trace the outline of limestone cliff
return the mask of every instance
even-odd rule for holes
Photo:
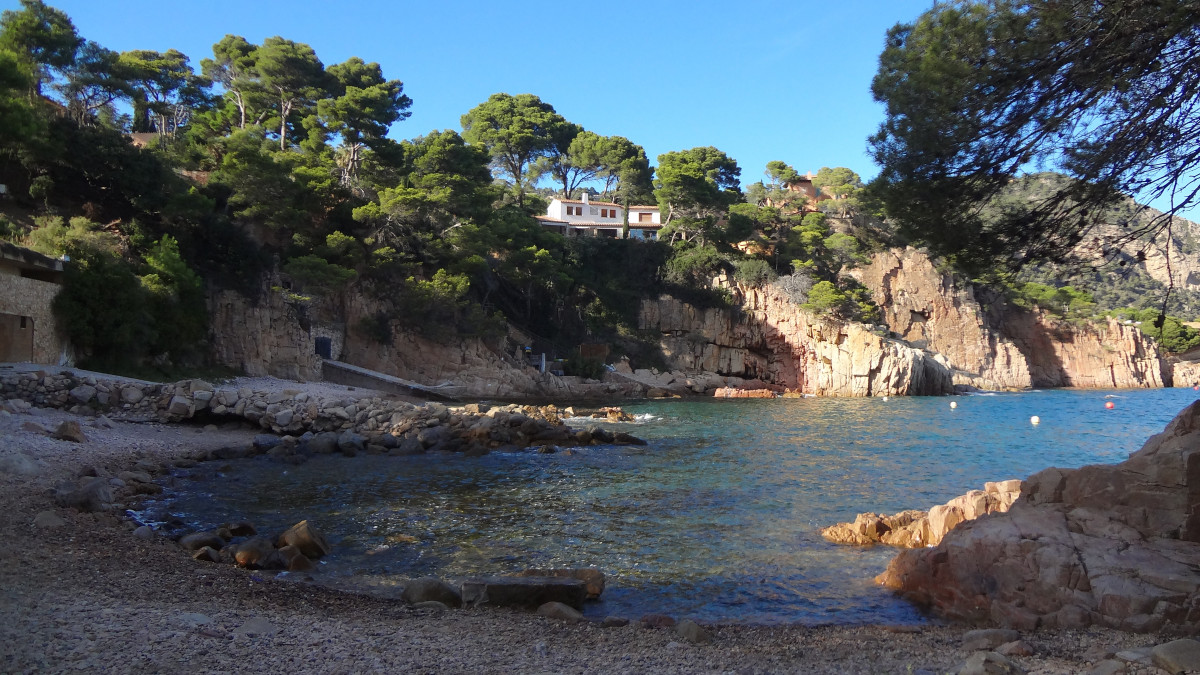
[[[1006,303],[998,294],[958,282],[952,275],[939,272],[924,253],[911,248],[878,253],[870,264],[855,273],[872,292],[890,330],[912,345],[942,354],[954,371],[954,383],[988,389],[1016,389],[1034,387],[1140,388],[1170,385],[1172,376],[1157,348],[1139,329],[1112,320],[1097,324],[1068,323]]]
[[[699,309],[667,296],[643,304],[638,327],[661,334],[664,352],[674,367],[758,380],[804,394],[843,396],[910,395],[944,394],[953,390],[949,369],[934,354],[877,335],[861,324],[839,322],[813,315],[772,289],[735,288],[739,306],[737,310]]]

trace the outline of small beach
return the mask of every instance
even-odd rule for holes
[[[110,477],[141,462],[168,468],[213,448],[251,442],[256,431],[249,428],[204,429],[196,426],[98,421],[58,411],[35,408],[0,416],[0,463],[5,469],[0,475],[0,670],[7,672],[244,672],[269,666],[300,672],[369,672],[405,670],[417,672],[749,672],[860,673],[947,672],[972,654],[962,646],[968,626],[705,626],[714,639],[708,644],[692,644],[670,629],[641,628],[636,616],[628,627],[606,628],[595,622],[572,624],[507,610],[416,611],[397,601],[328,589],[263,572],[193,561],[176,543],[161,537],[144,540],[133,536],[134,523],[117,514],[86,514],[54,506],[53,487],[86,472]],[[1079,673],[1119,650],[1162,643],[1167,638],[1094,628],[1082,631],[1037,632],[1021,635],[1033,655],[1011,657],[1029,673]],[[88,441],[81,444],[51,439],[33,426],[50,430],[68,418],[79,421]],[[279,389],[329,386],[273,381]]]

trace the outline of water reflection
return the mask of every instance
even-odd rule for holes
[[[169,511],[202,528],[245,516],[269,532],[307,516],[328,532],[336,547],[318,577],[334,584],[389,590],[397,578],[433,574],[449,577],[512,572],[530,566],[599,566],[611,579],[603,601],[588,612],[633,615],[654,611],[714,620],[760,623],[801,622],[918,621],[913,609],[870,583],[894,551],[833,546],[820,539],[815,529],[865,510],[894,511],[939,503],[990,480],[1023,477],[1044,467],[1118,461],[1158,430],[1195,395],[1190,389],[1127,393],[1116,411],[1103,411],[1103,392],[1050,392],[963,398],[952,412],[944,399],[802,399],[665,402],[628,406],[629,411],[654,414],[651,423],[618,426],[651,440],[647,447],[591,447],[553,455],[499,453],[471,460],[457,456],[316,458],[301,466],[286,466],[261,459],[237,462],[227,479],[197,482],[151,508],[160,517]],[[1043,419],[1037,428],[1027,424],[1032,413]]]

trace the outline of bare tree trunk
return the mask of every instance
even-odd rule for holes
[[[281,112],[280,131],[280,145],[281,151],[286,151],[287,120],[293,105],[293,101],[283,97],[281,92],[280,108]]]

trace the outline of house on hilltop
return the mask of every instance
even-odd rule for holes
[[[610,202],[592,202],[588,193],[584,192],[581,200],[554,198],[548,206],[546,215],[537,217],[542,226],[564,236],[593,236],[620,238],[625,219],[624,206]],[[629,239],[655,240],[662,225],[658,206],[630,206],[629,211]]]

